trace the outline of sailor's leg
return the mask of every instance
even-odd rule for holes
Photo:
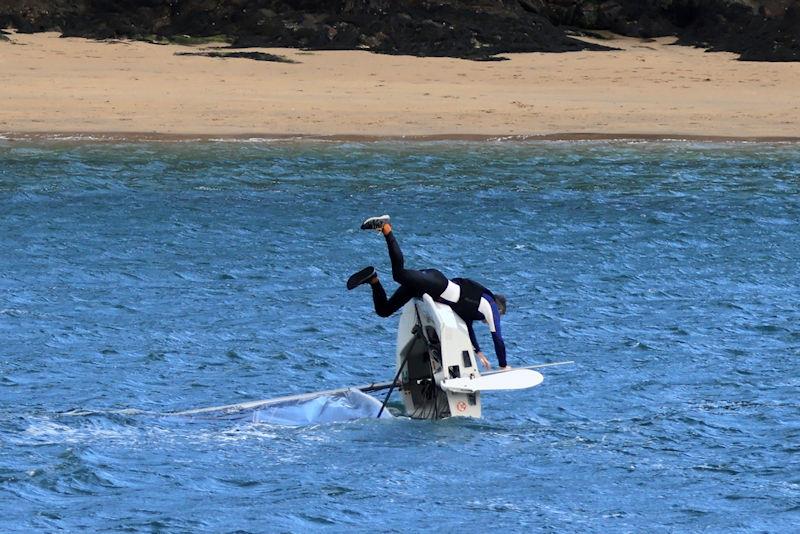
[[[449,281],[439,270],[433,269],[422,269],[424,270],[414,271],[406,270],[405,273],[406,278],[412,277],[413,281],[413,285],[420,289],[422,293],[426,293],[433,298],[440,297],[446,288]]]
[[[403,273],[404,269],[404,257],[397,241],[391,229],[391,225],[386,224],[383,231],[387,245],[389,257],[391,262],[393,278],[397,282],[402,284]]]
[[[427,293],[436,299],[447,287],[448,279],[439,271],[434,269],[416,270],[404,268],[404,256],[394,235],[390,224],[386,223],[382,226],[382,231],[385,237],[392,268],[393,279],[403,287],[407,288],[413,296],[421,297],[422,293]]]
[[[404,269],[401,273],[399,281],[403,287],[407,288],[412,295],[419,298],[426,293],[433,298],[439,297],[444,291],[447,286],[448,282],[447,278],[440,272],[434,269],[414,270]]]
[[[413,296],[409,290],[403,286],[399,287],[397,291],[388,300],[384,289],[378,278],[376,277],[369,282],[372,289],[373,299],[375,310],[378,315],[382,317],[388,317],[398,310],[410,300]]]

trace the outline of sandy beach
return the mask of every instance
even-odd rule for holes
[[[800,63],[737,62],[733,54],[670,45],[671,38],[648,41],[619,37],[601,43],[622,49],[616,52],[579,52],[559,54],[507,54],[508,61],[480,62],[457,59],[381,55],[359,51],[303,51],[291,49],[253,49],[282,56],[295,63],[272,62],[175,54],[208,50],[207,46],[160,45],[127,41],[95,41],[77,38],[59,38],[56,33],[14,34],[0,44],[0,132],[9,135],[101,133],[137,136],[264,136],[281,135],[393,137],[543,136],[558,138],[609,136],[765,139],[800,138]]]

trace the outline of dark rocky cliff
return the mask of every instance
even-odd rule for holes
[[[349,49],[362,48],[384,53],[429,56],[452,56],[485,60],[501,52],[559,52],[587,49],[603,49],[568,37],[563,30],[555,27],[546,17],[527,10],[517,2],[480,1],[350,0],[311,1],[307,0],[11,0],[11,8],[0,8],[0,24],[10,25],[27,32],[57,29],[67,36],[84,36],[96,38],[128,37],[137,39],[186,35],[195,36],[225,36],[236,46],[301,47],[315,49]]]
[[[644,38],[675,35],[681,44],[700,46],[715,51],[738,52],[743,60],[780,61],[800,61],[800,0],[573,0],[520,0],[557,25],[594,30],[607,30],[624,35]]]
[[[745,60],[800,61],[800,0],[476,0],[472,1],[364,0],[3,0],[0,4],[0,27],[12,26],[23,32],[55,30],[66,36],[101,38],[125,37],[137,39],[173,38],[185,35],[197,37],[225,36],[235,46],[280,46],[319,49],[367,49],[382,53],[486,59],[503,52],[561,52],[586,49],[604,49],[569,37],[568,31],[609,30],[629,36],[648,37],[677,35],[682,43],[739,53]]]

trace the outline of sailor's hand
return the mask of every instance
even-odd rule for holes
[[[482,365],[484,366],[485,370],[487,370],[491,369],[491,365],[489,361],[486,357],[484,353],[480,351],[476,353]]]

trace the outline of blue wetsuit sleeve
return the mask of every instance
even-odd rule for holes
[[[467,321],[466,323],[470,339],[474,348],[475,352],[480,352],[480,347],[476,338],[473,327],[473,321]]]
[[[500,315],[499,311],[495,302],[493,299],[488,299],[492,310],[494,325],[494,330],[491,334],[494,345],[495,351],[500,367],[507,367],[506,351],[504,341],[501,334]]]
[[[492,337],[494,344],[495,350],[500,367],[507,367],[506,352],[504,342],[498,330],[492,333]]]

